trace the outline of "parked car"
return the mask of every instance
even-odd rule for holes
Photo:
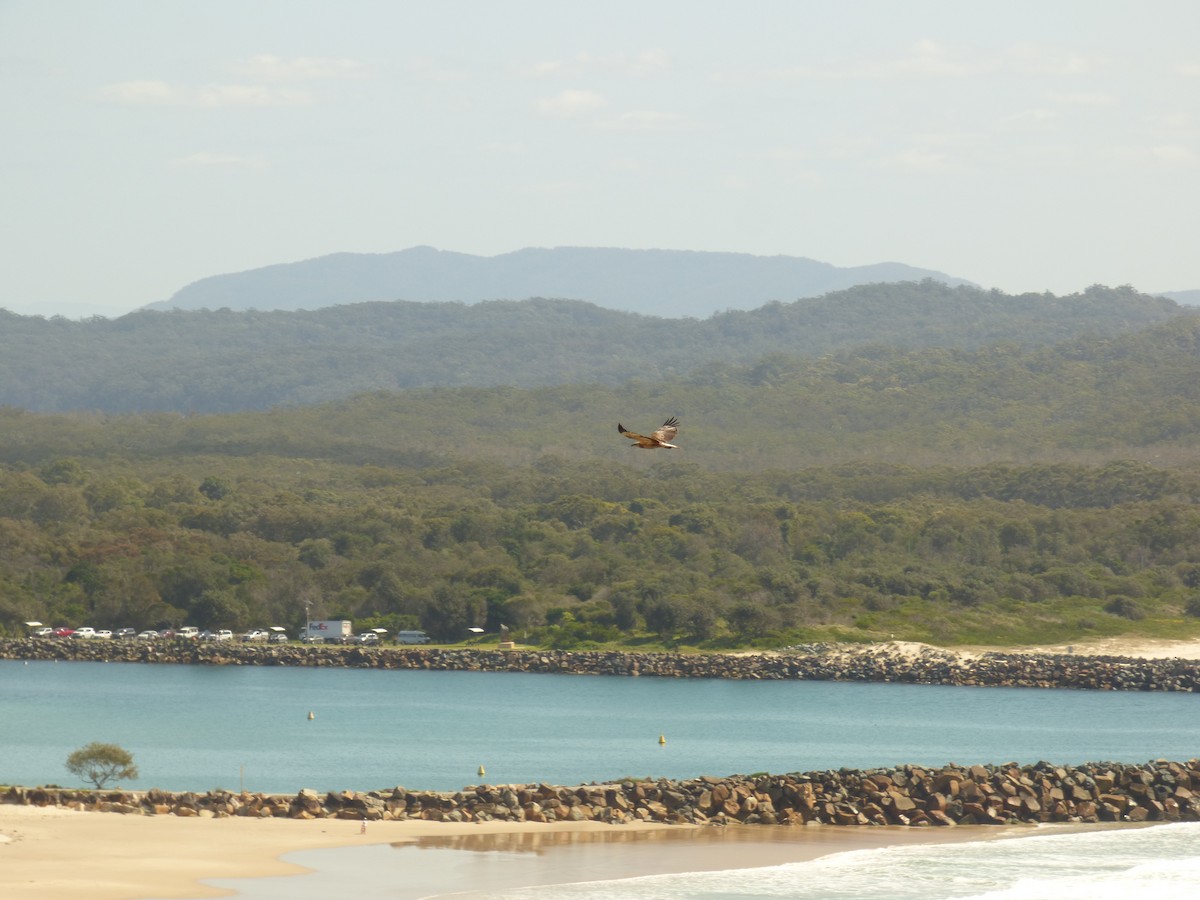
[[[118,629],[114,633],[114,637],[118,639],[131,639],[136,637],[138,633],[133,627],[123,627]]]
[[[44,626],[36,629],[32,632],[32,636],[41,638],[46,637],[51,637],[55,636],[55,629],[48,626]]]
[[[160,638],[159,632],[154,630],[145,630],[137,634],[137,639],[142,640],[156,640]]]
[[[200,632],[198,628],[193,626],[184,626],[176,631],[176,636],[178,637],[190,639],[198,639]]]
[[[104,629],[95,631],[94,638],[101,639],[111,640],[113,637],[113,633],[111,630]]]
[[[261,629],[252,629],[241,635],[241,640],[244,642],[259,642],[266,641],[269,633]]]
[[[370,644],[379,644],[379,635],[373,632],[365,632],[360,634],[352,636],[351,640],[353,643]]]
[[[78,639],[91,639],[95,637],[96,633],[95,629],[89,626],[82,626],[82,627],[75,629],[71,637]]]
[[[286,632],[271,632],[269,639],[270,642],[285,643],[289,640],[288,636]]]
[[[54,637],[71,637],[74,633],[74,629],[66,626],[61,626],[54,629]]]

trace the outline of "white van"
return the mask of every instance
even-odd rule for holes
[[[423,631],[409,630],[411,631],[398,631],[395,636],[396,642],[400,644],[422,644],[431,642],[429,636]]]

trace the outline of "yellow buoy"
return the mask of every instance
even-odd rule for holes
[[[315,716],[313,711],[309,711],[307,716],[308,720],[314,720]]]
[[[665,745],[666,741],[665,736],[660,734],[658,741],[659,745]]]
[[[484,766],[480,765],[478,769],[478,776],[482,777],[482,776],[486,775],[486,771]]]

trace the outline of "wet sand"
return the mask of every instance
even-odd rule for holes
[[[402,900],[452,893],[478,897],[502,888],[671,873],[755,867],[801,861],[836,852],[919,842],[978,839],[997,834],[996,830],[971,828],[933,829],[750,826],[719,829],[684,826],[576,824],[526,825],[508,823],[452,824],[417,821],[371,823],[364,835],[359,822],[344,820],[223,819],[131,816],[0,805],[0,896],[30,900],[134,900],[218,897],[236,893],[252,898],[336,897],[353,878],[355,900],[381,896]],[[348,848],[344,853],[320,854],[317,873],[304,874],[315,849]]]
[[[355,900],[408,900],[452,896],[457,900],[484,900],[505,890],[676,873],[741,869],[801,862],[832,853],[917,843],[925,844],[988,838],[1001,832],[989,829],[932,829],[755,826],[723,828],[670,827],[647,830],[610,825],[598,830],[545,832],[533,830],[486,834],[431,835],[412,842],[293,854],[286,858],[317,870],[297,878],[220,882],[221,886],[234,887],[244,900],[325,900],[352,885]]]

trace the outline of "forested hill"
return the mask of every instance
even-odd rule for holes
[[[558,458],[665,468],[665,472],[782,471],[861,462],[916,466],[977,466],[997,464],[1099,464],[1132,458],[1157,466],[1196,465],[1200,455],[1200,315],[1182,316],[1144,331],[1112,337],[1075,338],[1059,344],[1024,349],[1009,343],[964,350],[936,347],[907,351],[874,344],[819,357],[771,355],[746,364],[714,363],[683,377],[543,388],[431,388],[371,393],[318,406],[214,416],[40,416],[11,409],[0,418],[0,463],[35,464],[56,457],[183,458],[189,456],[309,459],[420,470],[485,464],[523,467]],[[616,423],[647,431],[672,414],[681,418],[680,451],[636,452],[616,431]]]
[[[494,638],[501,623],[520,630],[521,641],[553,648],[607,644],[782,647],[812,640],[897,638],[948,643],[1068,641],[1108,634],[1184,637],[1200,631],[1200,316],[1181,316],[1137,332],[1029,347],[1004,342],[973,349],[861,346],[818,357],[777,355],[740,363],[713,363],[686,376],[615,384],[380,391],[319,406],[217,415],[42,414],[0,407],[0,634],[24,634],[26,621],[103,627],[298,627],[310,605],[319,618],[352,618],[356,629],[422,627],[439,640],[458,641],[480,627]],[[633,450],[614,425],[651,428],[670,414],[681,417],[680,451]]]
[[[1046,294],[1012,295],[929,281],[863,285],[816,298],[715,315],[705,320],[656,318],[606,310],[583,302],[539,299],[476,304],[388,302],[289,312],[143,311],[115,319],[69,320],[19,316],[0,311],[0,404],[34,410],[225,412],[325,403],[365,392],[430,387],[531,387],[572,384],[620,385],[633,377],[643,382],[684,377],[718,364],[747,364],[771,355],[812,357],[871,344],[902,350],[937,347],[968,350],[1004,341],[1020,347],[1042,346],[1084,335],[1108,337],[1142,329],[1185,314],[1174,302],[1123,288],[1095,287],[1064,298]]]
[[[168,300],[149,308],[295,310],[369,301],[464,302],[549,296],[582,300],[610,309],[667,317],[701,317],[727,309],[752,309],[771,301],[790,301],[866,283],[922,280],[927,277],[953,285],[969,283],[936,271],[892,262],[844,268],[806,258],[732,253],[568,247],[527,249],[490,257],[416,247],[388,254],[338,253],[309,260],[208,277],[184,287]]]

